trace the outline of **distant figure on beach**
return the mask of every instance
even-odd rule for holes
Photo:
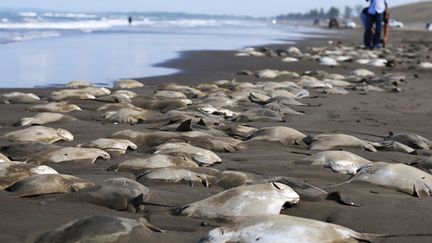
[[[329,22],[329,29],[336,28],[340,28],[340,26],[338,20],[335,18],[331,18]]]
[[[133,21],[131,15],[130,17],[129,15],[128,20],[129,25],[131,25]]]
[[[365,47],[372,49],[381,47],[381,37],[383,25],[382,25],[385,18],[385,12],[387,8],[387,0],[371,0],[370,5],[367,10],[365,25],[364,42]],[[385,34],[389,33],[385,30]],[[368,2],[369,0],[365,0]],[[384,37],[387,38],[387,36]]]

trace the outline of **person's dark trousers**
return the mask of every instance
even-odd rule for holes
[[[373,49],[374,48],[379,48],[380,46],[382,29],[382,25],[384,17],[383,13],[379,14],[373,14],[375,15],[369,14],[368,13],[367,18],[365,31],[364,38],[364,45],[369,48]],[[372,32],[372,28],[375,23],[375,33]]]

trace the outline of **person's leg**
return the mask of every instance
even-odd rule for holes
[[[365,20],[366,20],[364,36],[364,43],[365,47],[370,48],[373,46],[371,44],[372,40],[372,28],[373,24],[372,17],[371,15],[367,14]]]
[[[374,20],[376,28],[375,30],[375,34],[373,40],[373,46],[374,48],[378,48],[381,47],[381,38],[383,19],[384,14],[376,14],[375,20]]]
[[[384,49],[388,41],[389,37],[389,26],[388,21],[385,21],[384,23],[383,30],[383,35],[382,42]]]

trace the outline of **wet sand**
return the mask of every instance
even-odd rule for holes
[[[396,235],[431,234],[432,198],[417,198],[394,190],[365,183],[356,182],[332,188],[327,187],[346,181],[350,176],[334,173],[328,169],[294,163],[307,156],[293,152],[312,153],[294,146],[284,146],[276,143],[255,142],[249,143],[247,149],[233,153],[218,153],[223,162],[213,167],[220,170],[233,170],[253,173],[264,177],[287,176],[296,178],[330,191],[340,191],[343,195],[362,206],[358,207],[348,207],[332,201],[302,201],[296,206],[285,209],[280,213],[320,220],[348,227],[359,232]],[[366,95],[355,91],[347,95],[328,95],[311,91],[311,98],[305,98],[300,101],[311,105],[296,109],[305,112],[305,116],[286,116],[284,122],[255,122],[246,124],[256,127],[279,126],[292,127],[306,134],[341,132],[372,141],[378,141],[390,131],[415,133],[432,139],[430,95],[432,72],[403,68],[366,68],[376,73],[387,72],[404,72],[408,77],[402,93],[371,92]],[[150,93],[157,88],[157,84],[172,82],[192,85],[224,79],[253,82],[264,81],[252,76],[239,76],[234,73],[244,69],[256,71],[266,68],[302,72],[309,70],[319,70],[347,75],[354,69],[364,67],[353,63],[344,63],[339,67],[320,66],[316,61],[302,61],[295,63],[283,63],[278,58],[264,57],[234,57],[235,51],[196,51],[183,53],[182,57],[160,65],[181,69],[182,72],[172,75],[139,79],[147,87],[133,90],[138,93]],[[138,218],[143,215],[121,212],[84,202],[72,194],[64,195],[49,195],[27,198],[13,198],[7,191],[0,191],[0,242],[31,242],[39,235],[77,218],[93,215],[113,215],[132,218]],[[66,129],[76,136],[74,142],[57,142],[62,146],[69,146],[111,135],[116,131],[127,129],[139,130],[145,128],[147,124],[113,124],[100,117],[94,110],[104,103],[93,101],[73,100],[84,110],[70,113],[80,121],[46,125]],[[211,221],[209,226],[200,225],[205,220],[171,215],[166,207],[147,206],[145,215],[153,225],[170,232],[153,240],[157,242],[195,242],[221,222]],[[152,201],[168,205],[180,206],[203,199],[224,190],[218,187],[207,188],[197,185],[154,184],[150,186]],[[108,178],[119,176],[133,178],[133,174],[105,171],[109,167],[139,152],[132,152],[123,156],[115,157],[108,161],[98,161],[93,165],[60,164],[51,166],[59,172],[74,175],[99,183]],[[19,129],[11,125],[17,120],[32,113],[25,110],[29,104],[0,104],[1,119],[0,124],[1,134]],[[347,30],[336,36],[306,40],[294,45],[303,50],[308,47],[328,45],[328,40],[340,41],[346,44],[360,44],[360,30]],[[391,163],[407,163],[423,157],[393,152],[370,152],[355,149],[348,150],[373,161],[383,161]],[[432,33],[422,32],[394,31],[391,36],[393,44],[405,46],[415,43],[432,44]],[[432,236],[401,236],[382,240],[381,242],[431,242]],[[42,97],[47,97],[52,89],[26,89]],[[293,45],[267,45],[275,49],[288,47]],[[283,81],[287,78],[277,78],[270,81]],[[0,144],[7,144],[3,138]],[[12,90],[0,90],[2,93]],[[416,73],[420,78],[413,78]]]

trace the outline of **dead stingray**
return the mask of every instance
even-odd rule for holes
[[[143,185],[133,180],[126,178],[114,178],[103,181],[97,191],[91,192],[86,193],[86,197],[88,201],[113,209],[121,211],[136,212],[141,210],[145,200],[148,199],[149,189]]]
[[[61,147],[57,145],[29,141],[27,142],[15,142],[7,144],[0,147],[0,152],[4,153],[5,154],[10,158],[15,161],[26,161],[31,157],[40,152],[45,151],[57,149],[60,149]]]
[[[261,216],[279,214],[284,204],[296,204],[300,199],[298,194],[288,186],[280,183],[272,183],[249,185],[236,187],[222,192],[206,199],[187,205],[178,209],[176,212],[178,214],[201,218],[221,218],[219,219],[252,216]]]
[[[123,218],[114,216],[91,216],[74,220],[40,236],[35,242],[38,243],[55,243],[78,242],[92,242],[96,243],[115,242],[121,242],[126,239],[133,237],[149,243],[153,239],[152,234],[156,234],[153,232],[162,232],[161,230],[153,226],[144,218],[136,219]]]
[[[20,181],[5,189],[14,193],[14,195],[21,197],[35,196],[39,195],[57,193],[69,193],[79,191],[85,188],[93,185],[93,183],[74,176],[61,174],[44,174],[40,175],[34,175],[27,177]]]
[[[390,140],[398,142],[410,147],[414,149],[430,149],[432,146],[432,141],[426,138],[416,134],[410,133],[397,133],[389,132],[389,136],[384,139],[389,140]]]
[[[283,122],[284,120],[279,113],[276,112],[272,110],[264,108],[254,108],[240,113],[240,115],[234,119],[234,121],[239,122]]]
[[[273,127],[269,127],[261,128],[256,131],[252,134],[250,139],[247,141],[267,141],[278,142],[284,145],[288,146],[291,145],[298,144],[307,136],[302,133],[294,129],[289,127],[280,126],[277,126]]]
[[[216,181],[216,177],[202,173],[198,173],[191,170],[187,168],[171,167],[166,168],[159,168],[148,171],[138,175],[137,180],[142,183],[149,181],[154,181],[168,183],[175,183],[186,182],[190,185],[193,186],[194,183],[202,183],[205,187],[209,187]]]
[[[432,193],[432,175],[414,167],[403,164],[393,164],[382,162],[373,162],[375,163],[367,164],[360,168],[356,175],[346,182],[344,183],[349,183],[353,181],[362,181],[394,189],[398,191],[406,193],[413,196],[422,197],[429,197]]]
[[[302,140],[309,145],[309,150],[329,150],[343,148],[356,148],[363,149],[369,151],[375,152],[377,151],[373,145],[373,143],[368,141],[362,140],[350,135],[342,134],[322,134],[313,136],[309,135]]]

